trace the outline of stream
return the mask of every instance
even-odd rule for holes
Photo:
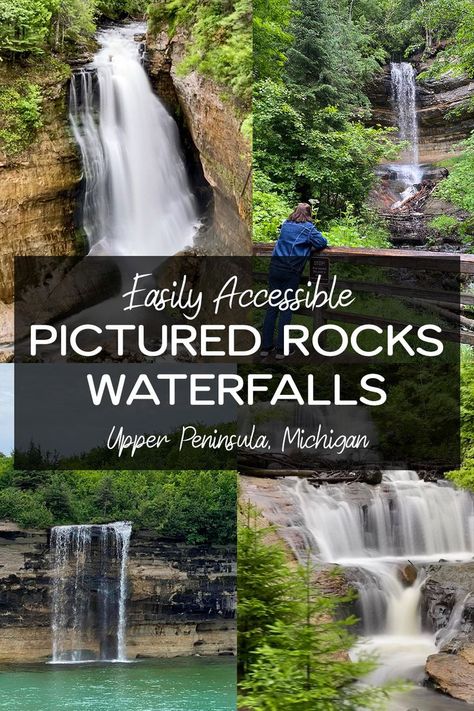
[[[391,62],[390,67],[390,96],[388,100],[391,106],[394,124],[398,129],[398,139],[403,142],[403,147],[397,161],[379,166],[376,172],[381,180],[379,185],[374,192],[376,208],[387,222],[394,246],[424,246],[429,235],[429,220],[425,219],[424,206],[432,192],[436,182],[443,174],[437,166],[420,162],[420,132],[419,128],[416,71],[410,62]]]
[[[409,680],[415,684],[423,684],[425,659],[436,652],[446,635],[435,634],[421,614],[421,603],[426,564],[441,561],[460,562],[472,560],[474,547],[474,499],[467,491],[456,489],[445,482],[431,483],[420,480],[414,471],[386,472],[381,485],[375,486],[360,483],[346,484],[326,484],[317,488],[303,479],[287,478],[284,483],[298,513],[292,527],[300,530],[298,555],[305,556],[301,542],[309,543],[316,562],[338,564],[346,570],[346,576],[358,591],[356,614],[360,619],[359,640],[351,652],[352,658],[375,653],[379,662],[377,669],[368,676],[367,681],[376,685],[395,679]],[[390,702],[390,711],[404,711],[410,708],[425,711],[457,709],[464,705],[421,686],[416,686],[412,691],[396,695]],[[446,632],[453,634],[463,611],[454,607]]]

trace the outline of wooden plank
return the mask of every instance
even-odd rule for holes
[[[459,272],[466,274],[474,274],[474,255],[462,254],[455,252],[437,252],[418,250],[386,248],[382,249],[341,247],[328,247],[319,253],[336,262],[359,264],[364,263],[378,266],[401,267],[435,270],[441,270],[440,261],[444,261],[442,271]],[[270,255],[275,243],[255,243],[254,248],[254,256],[260,256]]]
[[[341,321],[346,323],[363,324],[371,323],[383,327],[391,324],[402,328],[412,324],[394,319],[386,319],[382,317],[366,314],[358,314],[353,312],[329,311],[324,311],[324,316],[327,321],[337,322]],[[443,330],[439,337],[443,340],[454,342],[458,342],[461,334],[461,341],[466,343],[470,343],[474,345],[474,333],[462,332]],[[468,339],[463,341],[462,336],[464,336]],[[310,315],[308,312],[302,315]],[[305,311],[309,311],[307,308]]]
[[[382,284],[371,282],[362,282],[338,279],[337,284],[339,288],[348,288],[355,292],[360,291],[371,293],[385,294],[391,296],[398,295],[404,298],[410,298],[412,297],[429,302],[440,303],[465,304],[474,305],[474,294],[438,290],[420,289],[398,285]]]
[[[415,298],[438,304],[447,304],[458,305],[463,304],[470,305],[474,305],[474,295],[466,292],[461,293],[450,291],[432,290],[373,282],[363,282],[338,279],[336,293],[341,289],[347,288],[354,292],[376,293],[391,296],[397,296],[408,299]],[[254,279],[258,282],[267,283],[268,279],[268,273],[258,271],[253,273]],[[308,276],[301,276],[300,284],[306,285],[308,281]]]

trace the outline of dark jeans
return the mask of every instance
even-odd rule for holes
[[[274,336],[276,324],[278,319],[277,341],[276,345],[279,350],[283,350],[283,338],[284,326],[291,323],[292,312],[289,308],[282,311],[277,307],[268,307],[266,313],[263,325],[262,340],[262,350],[268,350],[272,348],[274,344]],[[288,292],[289,301],[299,284],[301,275],[299,273],[281,266],[270,265],[269,274],[269,287],[270,291],[279,290],[283,292]]]

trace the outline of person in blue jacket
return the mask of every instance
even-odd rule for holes
[[[277,290],[285,292],[290,298],[298,286],[305,266],[313,249],[321,250],[327,246],[327,239],[317,230],[312,221],[312,210],[311,205],[304,203],[299,203],[294,211],[282,225],[279,237],[272,254],[269,272],[269,291]],[[284,326],[290,324],[292,313],[290,309],[281,310],[277,307],[269,307],[266,312],[263,327],[261,357],[267,357],[275,348],[274,338],[276,325],[278,320],[276,347],[276,359],[281,359],[285,357],[283,351],[283,338]]]

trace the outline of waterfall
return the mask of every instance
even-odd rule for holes
[[[361,483],[341,484],[326,484],[317,488],[302,479],[286,479],[294,499],[305,535],[300,538],[302,547],[308,540],[319,562],[336,563],[346,568],[347,574],[358,590],[357,612],[361,620],[363,636],[352,652],[355,657],[368,652],[378,654],[381,667],[370,676],[372,682],[379,683],[391,677],[405,676],[416,679],[422,674],[426,657],[436,651],[435,635],[423,630],[420,609],[422,587],[424,582],[423,564],[441,560],[460,561],[472,559],[474,548],[474,499],[468,492],[453,488],[445,482],[433,483],[421,481],[414,472],[387,471],[384,475],[382,483],[376,487]],[[452,618],[452,627],[458,624],[459,609]]]
[[[140,46],[133,34],[143,29],[139,24],[105,29],[98,34],[100,48],[91,63],[72,77],[70,95],[70,121],[74,136],[81,152],[85,185],[82,212],[82,224],[88,239],[91,255],[173,255],[192,244],[198,225],[195,201],[189,186],[185,166],[180,152],[177,126],[159,99],[154,94],[141,61]]]
[[[414,68],[410,63],[403,62],[399,63],[391,63],[391,82],[392,100],[397,116],[397,121],[401,140],[408,142],[409,146],[405,154],[408,163],[395,166],[399,179],[408,186],[419,183],[422,178],[423,172],[419,164],[418,129],[418,123],[416,107],[416,77]]]
[[[98,659],[105,661],[126,661],[126,624],[127,564],[132,524],[125,522],[100,525],[56,526],[51,532],[52,596],[52,663],[91,661]]]
[[[126,661],[126,607],[127,585],[127,563],[131,532],[131,526],[127,523],[120,522],[111,525],[114,531],[117,550],[117,556],[120,560],[119,598],[118,611],[117,640],[117,659],[121,661]]]

